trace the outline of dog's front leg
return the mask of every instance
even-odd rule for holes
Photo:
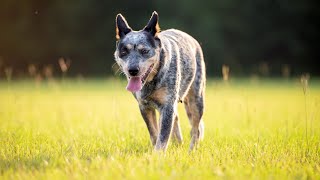
[[[158,126],[156,117],[156,113],[154,108],[148,107],[141,105],[139,105],[140,111],[143,118],[145,122],[149,132],[151,141],[153,146],[155,146],[158,134]]]
[[[177,103],[172,103],[174,104],[169,104],[165,105],[161,108],[160,109],[160,133],[157,139],[157,140],[155,148],[156,151],[163,150],[164,152],[167,148],[168,143],[172,130],[175,117],[177,114],[176,110],[177,108]]]

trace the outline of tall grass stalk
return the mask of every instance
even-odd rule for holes
[[[304,100],[305,116],[305,127],[306,137],[307,149],[307,153],[309,152],[309,148],[308,131],[308,122],[307,105],[307,93],[308,83],[309,75],[302,75],[301,78],[301,83],[303,91],[304,96]]]

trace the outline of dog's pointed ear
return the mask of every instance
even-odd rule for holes
[[[155,10],[152,14],[152,15],[148,23],[144,28],[143,30],[148,32],[151,33],[152,36],[156,36],[160,31],[160,29],[158,21],[159,19],[158,14]]]
[[[121,39],[119,38],[122,38],[127,34],[132,31],[132,30],[128,24],[125,18],[120,14],[119,13],[116,17],[116,39],[119,40]]]

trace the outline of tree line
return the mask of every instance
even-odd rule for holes
[[[319,12],[314,2],[308,1],[262,0],[258,1],[250,0],[243,1],[235,0],[217,1],[205,0],[191,1],[177,0],[123,1],[73,0],[69,1],[57,0],[42,1],[38,0],[21,1],[7,0],[2,0],[0,8],[0,75],[6,67],[11,67],[15,73],[24,74],[30,64],[40,68],[50,65],[59,69],[59,59],[63,58],[71,61],[69,73],[73,75],[79,74],[97,76],[112,75],[114,60],[113,53],[115,49],[115,17],[117,13],[122,13],[127,19],[133,29],[138,30],[144,27],[153,11],[156,10],[159,14],[161,29],[177,28],[184,31],[195,37],[200,43],[203,48],[206,62],[208,75],[216,76],[221,74],[223,66],[228,66],[231,74],[242,75],[249,75],[254,74],[268,76],[279,76],[286,72],[292,75],[308,72],[319,76],[320,72],[314,64],[319,58],[318,48],[319,36],[319,30],[316,25],[319,19]]]

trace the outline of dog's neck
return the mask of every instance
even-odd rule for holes
[[[161,48],[160,53],[158,55],[158,59],[154,65],[152,72],[151,71],[147,80],[147,83],[153,81],[157,76],[160,72],[165,62],[165,53],[163,49],[164,48]]]

